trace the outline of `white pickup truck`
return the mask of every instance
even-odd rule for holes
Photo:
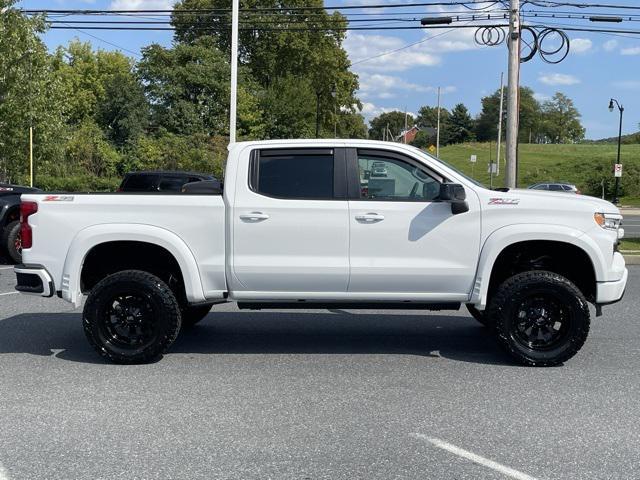
[[[620,211],[611,203],[587,196],[529,190],[491,191],[439,160],[413,147],[393,143],[353,140],[303,140],[236,143],[230,147],[223,190],[215,181],[188,185],[178,194],[23,194],[21,229],[24,264],[17,266],[17,290],[47,297],[56,295],[78,306],[85,294],[83,326],[91,345],[104,357],[118,363],[141,363],[160,357],[171,345],[181,329],[205,317],[214,304],[235,300],[241,309],[296,308],[457,309],[465,303],[474,317],[495,332],[500,344],[521,363],[538,366],[558,365],[575,355],[587,339],[590,322],[589,301],[600,315],[602,306],[621,300],[627,280],[627,268],[616,246],[623,234]]]

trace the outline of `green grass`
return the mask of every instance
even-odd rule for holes
[[[611,169],[616,160],[617,146],[612,144],[539,145],[535,144],[519,144],[519,187],[526,187],[536,182],[549,181],[564,181],[577,184],[579,188],[587,193],[598,194],[596,186],[602,178],[610,182],[614,179]],[[495,159],[496,147],[495,142],[491,144],[485,143],[471,143],[452,145],[441,148],[441,158],[489,186],[489,177],[487,166],[490,156]],[[640,144],[622,146],[622,162],[626,173],[640,170]],[[493,186],[504,186],[504,145],[502,145],[500,175],[493,179]],[[622,204],[640,206],[640,195],[627,198],[621,197]],[[636,187],[635,177],[628,174],[621,179],[623,187],[626,179],[629,189]],[[475,165],[469,161],[472,154],[477,155],[478,160]]]
[[[626,238],[621,241],[620,247],[619,247],[621,251],[640,251],[640,238]]]

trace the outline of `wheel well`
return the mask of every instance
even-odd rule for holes
[[[568,243],[557,241],[525,241],[510,245],[503,250],[496,260],[492,269],[488,293],[489,300],[498,286],[508,278],[518,273],[533,270],[546,270],[562,275],[574,283],[590,302],[596,301],[596,279],[592,261],[586,252],[579,247]]]
[[[162,279],[175,293],[179,301],[186,298],[183,276],[179,264],[173,255],[163,247],[151,243],[135,241],[114,241],[100,244],[92,248],[85,257],[81,274],[81,291],[86,294],[100,281],[109,275],[124,270],[139,270],[148,272]]]

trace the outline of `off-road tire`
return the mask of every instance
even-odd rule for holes
[[[147,272],[135,270],[127,270],[110,275],[99,282],[90,292],[83,311],[83,328],[89,342],[100,355],[112,362],[122,364],[137,364],[151,362],[161,357],[176,339],[181,327],[181,313],[179,305],[174,294],[164,281]],[[140,298],[149,314],[139,316],[146,322],[144,328],[153,330],[142,346],[122,346],[118,337],[110,333],[114,330],[113,318],[115,318],[114,302],[118,309],[118,299]]]
[[[489,326],[489,322],[487,316],[487,311],[481,311],[477,309],[474,305],[470,304],[465,304],[468,311],[474,319],[487,328]]]
[[[206,317],[212,308],[213,304],[202,304],[204,305],[185,306],[181,309],[182,319],[182,327],[185,328],[191,327],[195,325]]]
[[[17,264],[21,263],[22,258],[21,251],[17,246],[17,241],[19,241],[20,231],[20,221],[13,221],[4,228],[2,232],[2,245],[11,260]]]
[[[590,315],[587,302],[581,291],[568,279],[556,273],[545,271],[529,271],[512,276],[499,286],[489,305],[488,315],[494,325],[500,345],[517,360],[524,365],[545,367],[559,365],[571,358],[579,351],[585,342],[589,332],[590,322]],[[553,322],[552,328],[545,327],[550,335],[559,334],[556,343],[551,342],[547,347],[529,347],[522,341],[523,327],[530,318],[526,312],[532,312],[523,306],[535,301],[543,306],[545,312],[555,311],[555,315],[548,314],[559,321],[550,320],[549,325]],[[541,309],[535,310],[534,317],[540,315]],[[540,335],[540,328],[536,326],[536,336]],[[528,334],[532,335],[534,330]]]

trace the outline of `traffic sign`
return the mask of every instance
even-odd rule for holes
[[[622,164],[615,164],[614,169],[614,177],[622,177]]]
[[[472,163],[476,163],[477,161],[477,155],[471,155],[470,158],[470,162]]]

